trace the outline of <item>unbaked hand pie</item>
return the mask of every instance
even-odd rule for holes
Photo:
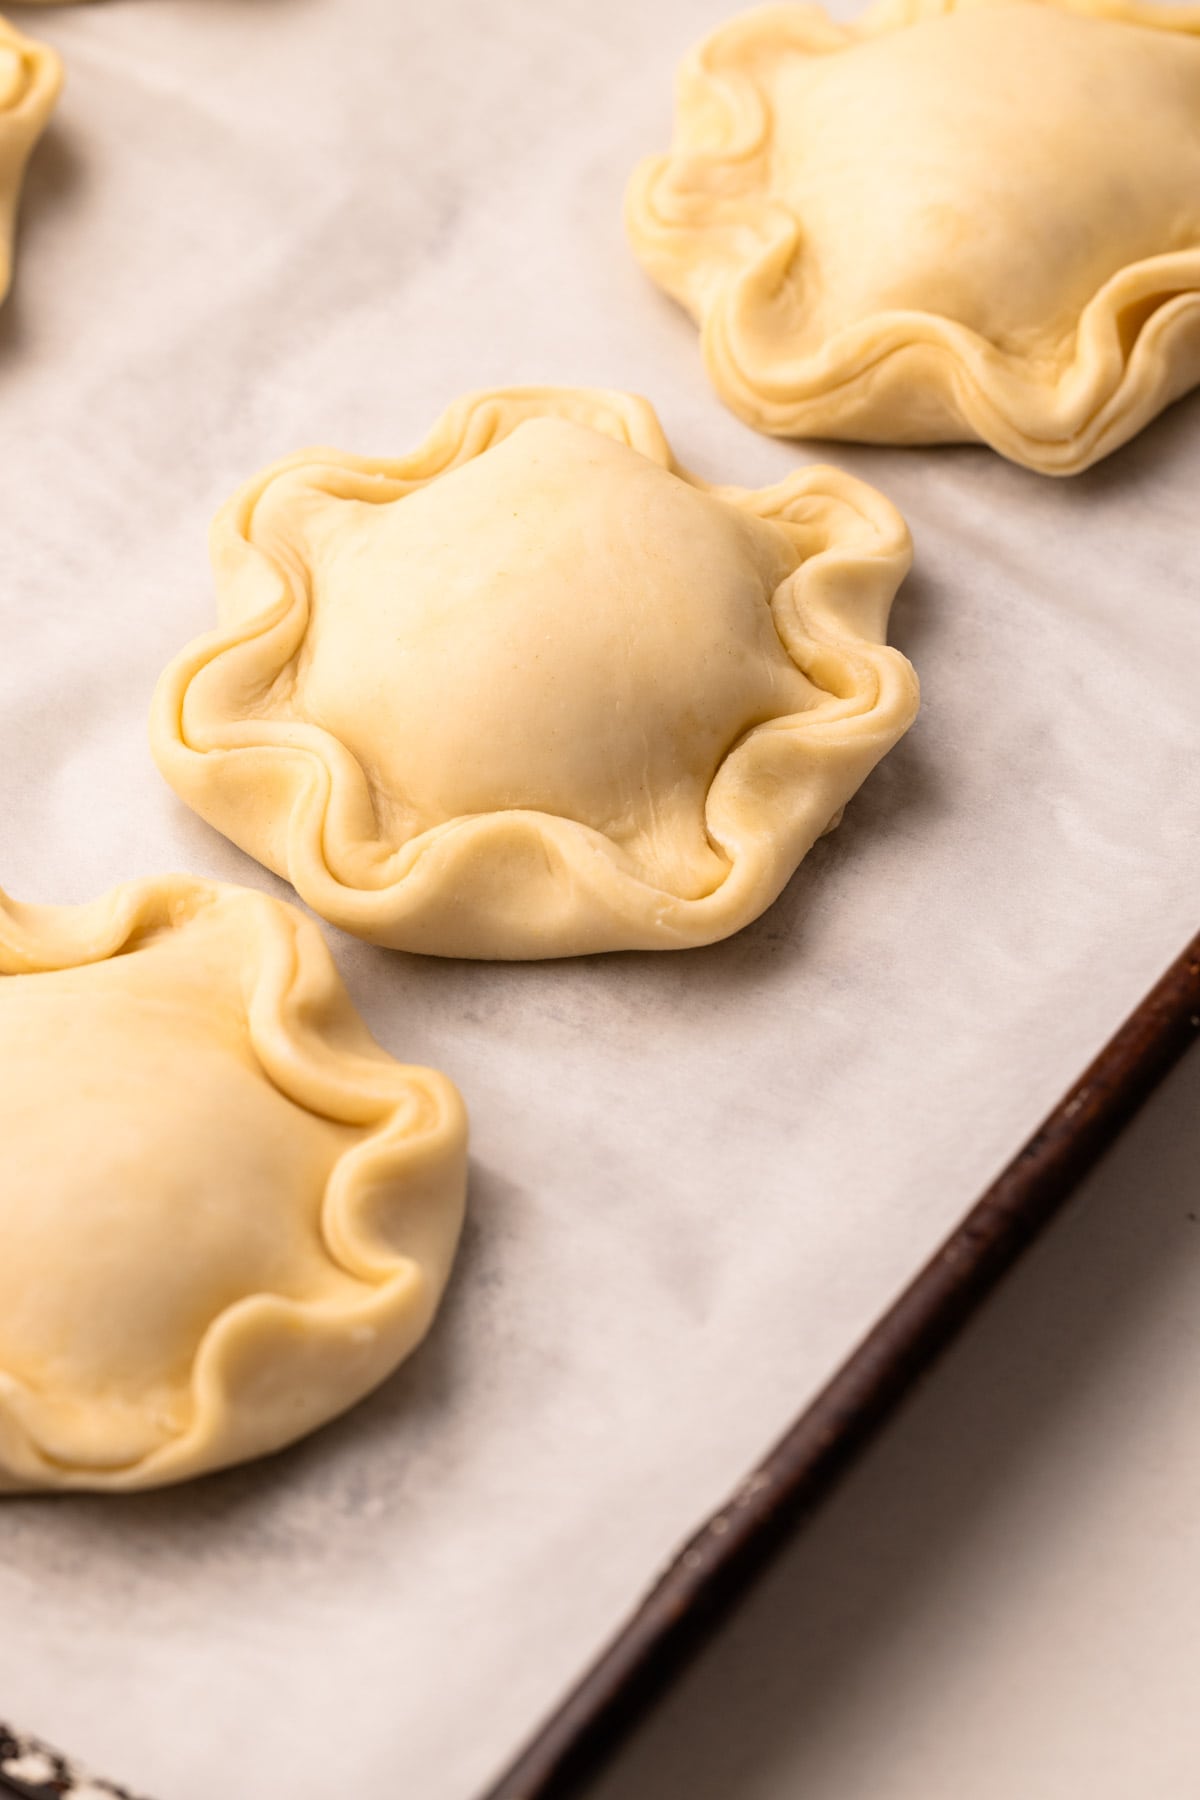
[[[482,394],[453,405],[418,452],[388,464],[317,449],[275,466],[249,484],[217,518],[213,542],[222,625],[176,660],[159,685],[150,734],[165,777],[207,819],[280,874],[326,919],[383,944],[447,956],[522,958],[705,944],[759,915],[917,710],[917,685],[907,661],[883,643],[890,603],[910,560],[907,531],[892,506],[863,484],[829,468],[804,468],[763,493],[709,486],[677,469],[650,406],[625,394],[533,389]]]
[[[833,23],[814,5],[770,5],[727,24],[691,55],[680,74],[674,151],[641,166],[630,188],[626,214],[633,247],[653,277],[700,321],[708,370],[721,397],[746,420],[765,431],[908,444],[981,439],[1012,459],[1053,475],[1075,473],[1116,448],[1200,379],[1200,9],[1113,0],[881,0],[851,28]]]
[[[48,121],[62,85],[62,64],[53,50],[24,36],[0,17],[0,301],[7,293],[11,280],[13,235],[21,186],[27,160]]]
[[[94,904],[72,908],[19,906],[0,895],[0,1457],[0,1491],[48,1488],[134,1489],[167,1483],[277,1449],[353,1404],[394,1369],[426,1333],[448,1275],[462,1218],[466,1120],[456,1091],[441,1074],[395,1063],[372,1041],[353,1009],[315,924],[264,894],[173,876],[124,886]]]

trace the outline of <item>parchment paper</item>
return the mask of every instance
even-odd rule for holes
[[[714,950],[509,968],[419,961],[333,940],[349,985],[379,1038],[398,1055],[442,1065],[463,1087],[474,1119],[471,1223],[451,1298],[428,1346],[380,1394],[334,1428],[269,1464],[141,1500],[8,1501],[0,1514],[0,1712],[159,1800],[471,1799],[602,1643],[670,1553],[812,1394],[1188,936],[1199,914],[1200,404],[1190,400],[1092,475],[1055,485],[979,451],[829,453],[889,492],[911,520],[919,559],[893,624],[925,683],[924,716],[760,924]],[[763,484],[815,450],[761,440],[726,415],[706,387],[691,326],[643,280],[621,239],[620,193],[635,158],[668,137],[671,74],[682,50],[725,11],[723,0],[438,0],[113,0],[102,6],[14,13],[63,49],[70,83],[27,190],[17,292],[0,317],[0,883],[22,899],[81,901],[121,879],[176,866],[267,886],[271,879],[189,815],[161,783],[146,752],[144,715],[159,668],[213,617],[204,540],[210,514],[240,480],[269,460],[312,441],[383,455],[408,449],[460,390],[525,379],[630,386],[652,397],[681,458],[713,478]]]

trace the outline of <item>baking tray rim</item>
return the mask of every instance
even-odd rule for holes
[[[1200,1034],[1200,939],[1198,932],[992,1183],[725,1504],[703,1522],[601,1652],[499,1778],[477,1800],[568,1800],[586,1787],[735,1609],[783,1547],[795,1537],[970,1319],[1076,1191],[1082,1181]]]

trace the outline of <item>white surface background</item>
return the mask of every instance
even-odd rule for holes
[[[926,454],[837,449],[833,457],[882,486],[910,518],[919,562],[895,609],[894,636],[922,673],[926,712],[766,919],[714,951],[505,969],[421,962],[334,940],[350,989],[389,1050],[445,1067],[463,1087],[474,1121],[472,1220],[450,1302],[426,1350],[359,1413],[271,1464],[143,1500],[6,1503],[0,1521],[0,1712],[161,1800],[325,1800],[331,1791],[471,1800],[599,1647],[661,1564],[812,1394],[1196,927],[1200,405],[1191,400],[1106,466],[1070,485],[1050,484],[976,449]],[[158,670],[212,615],[203,541],[211,512],[250,471],[314,440],[381,455],[407,449],[460,390],[524,379],[629,386],[652,397],[680,456],[704,474],[749,484],[773,480],[808,451],[759,439],[724,414],[705,386],[691,328],[642,278],[621,240],[619,198],[634,158],[667,139],[672,67],[724,0],[524,0],[113,0],[102,6],[14,13],[64,50],[69,88],[29,182],[15,298],[0,316],[0,883],[22,899],[80,900],[123,878],[177,866],[270,886],[268,877],[181,809],[149,763],[143,719]]]
[[[1193,1052],[1052,1229],[707,1656],[595,1791],[594,1800],[956,1800],[1193,1800],[1200,1788],[1200,1725],[1196,1697],[1200,1570],[1200,1491],[1196,1422],[1200,1409],[1200,1052]]]

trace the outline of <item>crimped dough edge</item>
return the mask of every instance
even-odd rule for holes
[[[916,445],[980,440],[1010,459],[1047,475],[1077,474],[1130,439],[1172,402],[1200,383],[1200,245],[1132,262],[1102,285],[1079,315],[1075,356],[1053,383],[1039,379],[1022,354],[1005,350],[972,328],[933,312],[888,309],[836,331],[813,353],[755,359],[738,322],[741,309],[772,286],[792,255],[802,228],[767,191],[720,196],[721,174],[760,154],[770,134],[770,113],[764,94],[740,55],[752,43],[759,51],[773,40],[820,56],[946,13],[996,4],[996,0],[876,0],[853,26],[840,26],[813,4],[761,6],[721,27],[689,54],[681,70],[675,144],[668,154],[647,158],[634,173],[626,198],[626,225],[633,248],[651,276],[698,320],[708,374],[721,398],[746,422],[770,434]],[[1139,4],[1139,0],[1010,0],[1179,34],[1200,35],[1200,7]],[[711,199],[699,198],[693,168],[699,156],[713,176]],[[679,185],[680,163],[692,164],[692,180]]]
[[[23,82],[15,98],[0,106],[0,303],[7,296],[12,280],[12,244],[21,186],[27,161],[53,111],[64,81],[61,59],[52,48],[24,35],[0,16],[0,50],[15,53],[21,60]]]
[[[138,940],[152,933],[181,932],[213,909],[238,915],[238,928],[256,944],[253,984],[242,994],[251,1043],[267,1079],[296,1105],[365,1133],[333,1164],[322,1204],[319,1231],[332,1263],[364,1284],[354,1303],[308,1302],[264,1292],[246,1296],[215,1315],[198,1345],[191,1369],[191,1418],[184,1431],[128,1465],[95,1467],[61,1461],[39,1445],[31,1390],[0,1370],[0,1494],[52,1488],[127,1491],[165,1485],[277,1450],[348,1409],[387,1377],[427,1334],[449,1276],[462,1223],[466,1174],[466,1114],[456,1087],[438,1071],[397,1063],[373,1041],[352,1004],[318,928],[290,905],[252,890],[176,874],[128,883],[83,906],[21,905],[0,892],[0,983],[5,976],[75,968],[136,951]],[[256,1379],[265,1366],[271,1373],[266,1387]],[[240,1404],[252,1385],[253,1404]]]
[[[764,910],[876,763],[910,726],[919,704],[916,679],[907,659],[884,643],[891,601],[912,560],[908,530],[891,504],[862,482],[829,467],[805,468],[760,493],[705,484],[676,466],[658,420],[646,400],[614,391],[514,387],[468,395],[449,407],[420,448],[401,460],[377,461],[329,450],[309,450],[277,464],[242,489],[216,519],[211,546],[222,592],[223,628],[196,641],[164,672],[151,710],[151,747],[164,777],[197,813],[288,880],[318,914],[349,931],[390,947],[459,957],[529,959],[623,949],[666,949],[705,944],[731,934]],[[729,752],[708,791],[707,832],[730,862],[726,879],[702,898],[686,899],[649,884],[625,867],[607,836],[569,818],[526,809],[451,818],[396,847],[379,842],[372,886],[354,885],[338,873],[348,842],[371,841],[377,830],[366,777],[346,748],[322,728],[239,717],[235,698],[247,679],[261,684],[285,666],[304,636],[308,604],[302,583],[262,552],[253,540],[254,507],[275,479],[294,469],[321,470],[356,499],[391,500],[480,454],[528,418],[564,417],[608,434],[700,489],[788,529],[806,556],[796,575],[793,659],[830,697],[814,710],[754,727]],[[201,709],[193,695],[197,677],[217,668],[223,702]]]

